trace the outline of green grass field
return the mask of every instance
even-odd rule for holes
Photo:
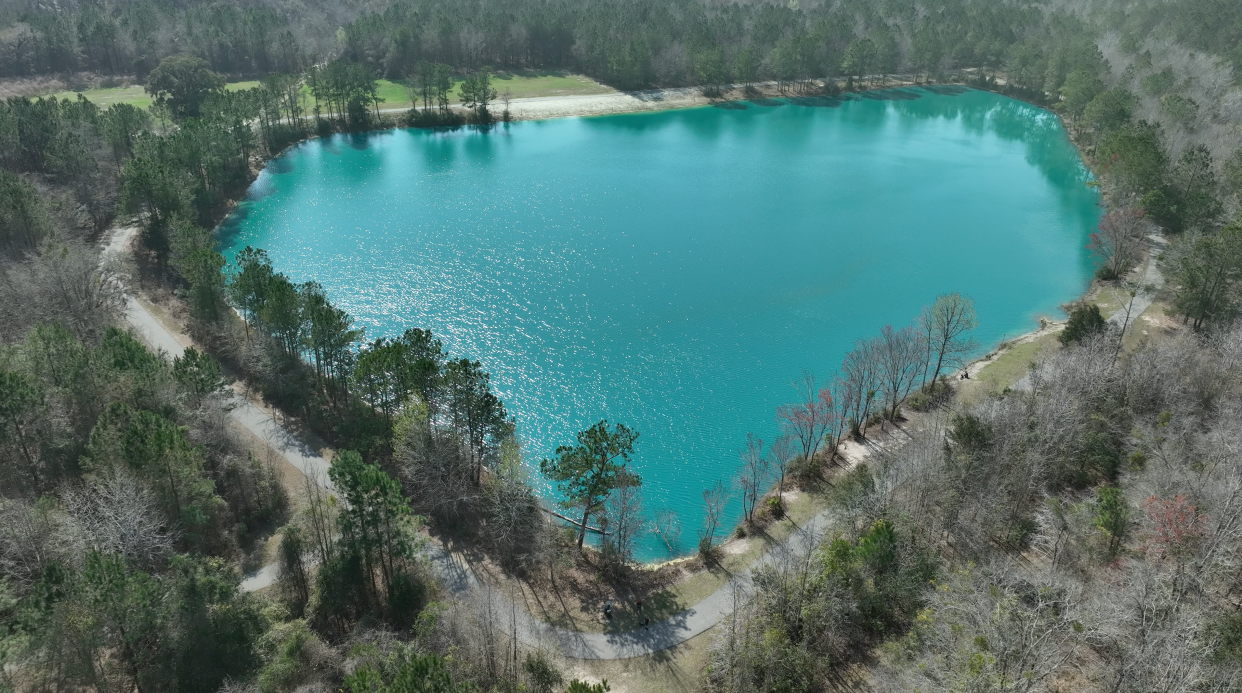
[[[494,76],[493,84],[499,94],[507,89],[513,98],[611,93],[615,90],[580,75],[522,71],[513,73],[501,73]],[[146,108],[153,102],[142,86],[128,86],[85,90],[81,92],[67,91],[50,95],[59,98],[75,99],[79,93],[98,105],[105,107],[120,103]],[[401,83],[382,79],[377,82],[382,109],[410,107],[410,100],[406,89]],[[244,81],[226,84],[226,89],[233,91],[253,88],[259,85],[259,81]],[[459,79],[450,94],[450,102],[460,103],[459,91],[461,83]],[[308,88],[303,88],[308,105],[313,102]]]
[[[98,105],[105,107],[120,103],[133,105],[140,108],[146,108],[152,103],[152,99],[144,90],[143,86],[135,86],[103,88],[86,90],[81,92],[65,91],[50,95],[62,99],[75,99],[79,93]],[[259,81],[245,81],[226,84],[225,88],[230,91],[234,91],[252,88],[259,85]]]
[[[613,93],[615,90],[583,76],[554,73],[523,72],[494,74],[492,83],[498,94],[498,98],[507,89],[512,98]],[[405,87],[401,84],[387,80],[379,80],[379,95],[384,99],[380,108],[398,108],[410,106],[409,96]],[[458,80],[450,94],[450,103],[460,103],[460,88],[462,81]]]
[[[50,96],[62,99],[76,99],[78,94],[84,95],[87,99],[100,106],[105,107],[117,104],[127,104],[136,106],[140,108],[147,108],[152,102],[150,96],[146,94],[142,86],[129,86],[127,87],[120,87],[93,89],[78,92],[68,91],[56,93]]]

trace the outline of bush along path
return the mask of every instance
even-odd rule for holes
[[[553,649],[572,659],[621,659],[649,655],[681,644],[718,624],[749,598],[756,570],[801,556],[817,545],[828,519],[826,510],[818,514],[742,572],[699,603],[648,627],[620,633],[584,633],[545,623],[483,581],[465,560],[434,542],[427,543],[427,556],[436,576],[454,597],[488,605],[503,622],[510,621],[519,640],[530,646]],[[258,405],[236,391],[230,415],[237,424],[251,433],[312,481],[331,491],[328,477],[329,461],[278,423]],[[137,336],[165,358],[180,357],[190,339],[184,335],[174,334],[135,298],[127,294],[124,317]],[[244,591],[257,591],[275,583],[278,572],[277,564],[270,564],[245,577],[241,586]],[[115,230],[105,246],[104,259],[124,253],[138,229],[132,227]]]

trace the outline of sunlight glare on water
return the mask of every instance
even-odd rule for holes
[[[226,258],[248,245],[267,249],[276,267],[295,281],[315,281],[374,338],[421,326],[435,332],[452,355],[480,359],[517,423],[532,478],[550,500],[556,492],[537,476],[538,460],[602,417],[640,430],[633,466],[642,476],[645,508],[676,510],[682,525],[680,552],[693,551],[703,519],[701,491],[717,479],[730,480],[748,430],[770,441],[776,436],[774,409],[794,396],[791,382],[804,368],[828,378],[855,340],[910,321],[939,294],[958,290],[975,298],[981,325],[977,337],[985,347],[1034,328],[1038,315],[1050,315],[1085,289],[1091,275],[1085,242],[1099,215],[1088,173],[1055,116],[1029,105],[985,92],[939,93],[911,88],[850,100],[775,101],[652,113],[525,122],[497,127],[489,132],[403,130],[326,138],[296,146],[271,163],[218,234]],[[661,540],[644,535],[637,556],[645,561],[669,557]],[[727,523],[741,516],[735,499]]]

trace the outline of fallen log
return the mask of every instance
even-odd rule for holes
[[[577,527],[582,528],[582,522],[570,518],[566,516],[541,506],[541,510],[547,513],[565,521]],[[586,530],[592,532],[606,536],[611,535],[611,532],[595,527],[587,525]]]

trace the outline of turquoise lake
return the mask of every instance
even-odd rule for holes
[[[850,99],[781,100],[649,113],[521,122],[483,132],[402,130],[310,140],[272,161],[218,233],[226,258],[247,244],[268,250],[275,266],[296,282],[316,280],[374,339],[417,327],[432,329],[453,356],[480,359],[517,424],[533,479],[550,500],[556,493],[537,474],[538,461],[598,419],[622,422],[640,431],[633,466],[643,475],[645,509],[674,509],[682,524],[680,551],[693,551],[703,518],[701,490],[733,474],[748,430],[772,441],[776,406],[794,398],[792,382],[804,368],[829,379],[852,344],[887,325],[906,325],[940,293],[959,291],[974,298],[980,322],[976,337],[985,348],[1024,332],[1086,289],[1092,268],[1084,245],[1100,214],[1090,176],[1055,115],[986,91],[909,88]],[[637,558],[656,561],[670,555],[659,538],[644,536]],[[727,525],[741,515],[735,500]]]

